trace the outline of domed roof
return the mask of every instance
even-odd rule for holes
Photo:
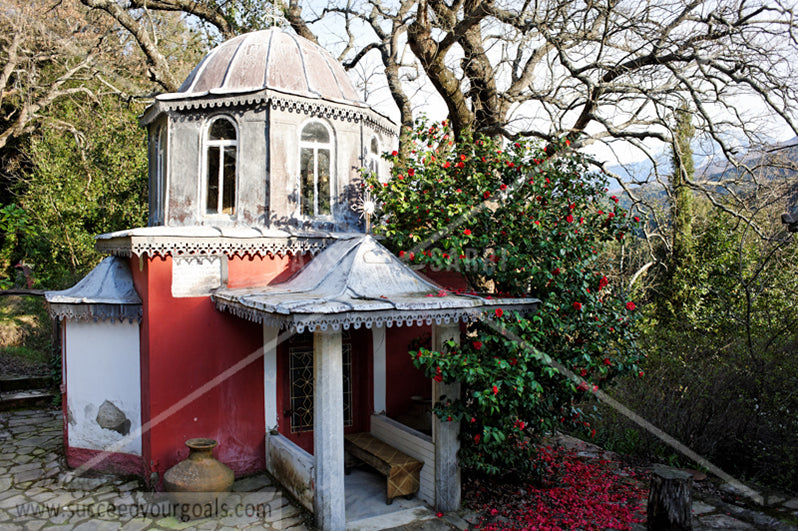
[[[361,106],[365,106],[344,69],[329,53],[318,45],[287,30],[272,28],[242,35],[229,40],[212,50],[195,68],[181,86],[177,93],[162,95],[157,99],[173,99],[255,92],[266,88],[286,93]]]

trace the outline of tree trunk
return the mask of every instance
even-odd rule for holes
[[[647,511],[647,530],[652,531],[692,531],[692,505],[691,498],[692,474],[660,465],[655,465],[651,480]]]

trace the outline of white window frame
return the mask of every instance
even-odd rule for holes
[[[239,177],[240,161],[240,133],[238,125],[234,118],[225,114],[218,114],[208,118],[203,128],[202,137],[201,178],[199,183],[200,191],[200,199],[199,206],[202,218],[223,218],[228,219],[235,218],[238,213],[238,195],[240,188]],[[236,154],[235,165],[235,191],[233,199],[233,214],[223,213],[224,181],[223,176],[224,164],[223,154],[226,147],[235,147]],[[217,213],[208,213],[207,208],[208,192],[210,183],[208,173],[208,154],[213,147],[220,150],[220,160],[218,180]],[[232,124],[235,131],[235,139],[210,140],[209,136],[212,124],[221,119],[226,120]]]
[[[297,215],[301,217],[316,219],[332,219],[333,215],[335,193],[337,189],[337,179],[335,161],[335,142],[334,131],[324,120],[312,119],[303,123],[299,130],[298,145],[297,177],[296,181]],[[313,213],[309,216],[302,214],[302,184],[301,179],[302,153],[303,149],[312,149],[314,166],[314,198]],[[318,153],[320,149],[327,149],[329,155],[330,187],[330,195],[329,200],[330,214],[318,214]],[[305,129],[314,124],[320,124],[327,130],[329,143],[302,141],[302,134]]]

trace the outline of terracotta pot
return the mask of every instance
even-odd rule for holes
[[[212,456],[212,451],[218,444],[216,440],[205,438],[194,438],[184,442],[190,450],[189,457],[167,470],[164,476],[164,486],[176,507],[177,515],[184,521],[194,518],[204,518],[216,515],[224,498],[231,489],[234,481],[234,474],[232,470]]]

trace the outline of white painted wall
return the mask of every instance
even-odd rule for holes
[[[386,409],[386,380],[387,376],[386,363],[386,328],[383,326],[372,328],[373,348],[373,401],[375,413],[385,413]]]
[[[139,327],[138,322],[101,321],[93,322],[65,320],[65,346],[66,386],[69,421],[68,440],[70,447],[118,452],[141,455],[141,393],[140,370]],[[96,421],[98,408],[107,399],[120,409],[132,423],[128,437],[112,430],[101,428]]]
[[[277,401],[277,349],[279,332],[279,328],[264,325],[263,332],[264,372],[264,401],[265,427],[267,433],[277,429],[278,422]]]
[[[409,456],[425,463],[420,472],[420,484],[418,497],[430,505],[435,505],[435,449],[431,437],[406,426],[384,415],[371,415],[371,434]]]

